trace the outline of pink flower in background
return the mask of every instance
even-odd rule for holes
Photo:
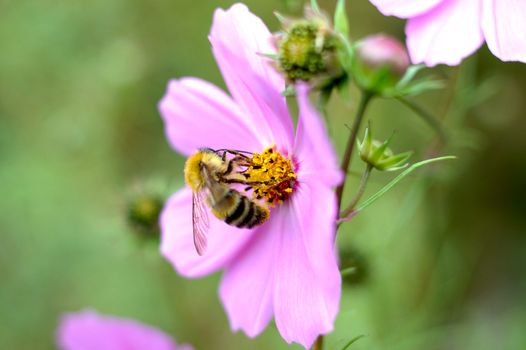
[[[450,65],[456,65],[479,48],[485,41],[493,54],[504,61],[517,61],[526,62],[526,0],[369,0],[385,15],[390,15],[408,19],[406,30],[408,48],[413,63],[424,63],[431,66],[442,63]]]
[[[297,178],[293,193],[284,203],[272,209],[269,221],[253,229],[241,229],[230,226],[210,215],[210,225],[207,252],[202,256],[197,255],[192,238],[192,194],[189,188],[182,189],[170,198],[161,215],[162,242],[161,251],[180,274],[189,277],[200,277],[224,269],[219,294],[234,330],[242,330],[250,337],[258,335],[274,316],[278,330],[287,342],[297,342],[308,348],[318,335],[331,331],[339,306],[341,283],[334,246],[336,210],[336,199],[333,189],[342,179],[334,152],[321,119],[308,101],[307,86],[298,86],[299,121],[295,135],[285,99],[281,94],[285,87],[284,80],[260,53],[272,53],[276,51],[272,43],[272,36],[261,20],[252,14],[244,5],[236,4],[226,11],[216,10],[210,35],[213,52],[232,97],[210,83],[194,78],[185,78],[171,81],[159,107],[165,123],[167,138],[175,150],[187,156],[202,147],[234,149],[260,153],[267,147],[275,145],[278,152],[292,161]]]
[[[133,320],[112,317],[100,315],[93,311],[88,310],[77,313],[67,314],[62,318],[57,335],[57,342],[60,350],[193,350],[192,346],[182,345],[177,345],[172,338],[161,331]]]

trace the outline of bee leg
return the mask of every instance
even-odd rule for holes
[[[226,160],[224,159],[227,165],[226,169],[223,173],[222,176],[225,177],[230,174],[232,173],[234,164],[232,161],[233,160]]]
[[[252,153],[243,151],[231,150],[225,150],[229,153],[235,156],[236,158],[241,159],[247,160],[251,158],[250,157],[246,155],[248,154],[252,155]]]

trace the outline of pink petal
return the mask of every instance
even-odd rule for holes
[[[293,134],[293,125],[287,109],[286,100],[281,94],[285,87],[284,80],[272,65],[271,60],[262,56],[261,54],[275,53],[276,49],[272,42],[272,35],[261,20],[250,12],[246,6],[241,4],[236,4],[226,11],[220,9],[216,10],[209,38],[211,42],[214,55],[229,89],[235,100],[252,118],[252,123],[257,126],[259,138],[269,146],[273,144],[289,149]]]
[[[387,16],[394,16],[402,18],[410,18],[422,14],[431,9],[438,4],[444,0],[370,0],[371,3],[376,6],[381,13]]]
[[[221,299],[230,319],[231,329],[236,330],[242,329],[248,336],[253,337],[261,333],[272,317],[273,310],[272,303],[274,285],[275,263],[279,240],[280,227],[276,227],[282,221],[273,219],[277,212],[273,211],[269,222],[265,224],[256,231],[252,239],[230,263],[226,268],[221,284],[220,291]]]
[[[171,262],[179,274],[188,277],[199,277],[213,272],[224,267],[252,236],[254,230],[242,229],[228,225],[209,213],[210,225],[208,236],[208,246],[204,256],[199,256],[196,251],[193,240],[192,215],[192,193],[190,189],[184,188],[173,194],[165,205],[160,217],[161,235],[161,252],[164,257]]]
[[[483,0],[483,13],[482,26],[487,44],[494,55],[504,61],[517,61],[526,62],[526,0]]]
[[[63,317],[58,330],[57,341],[60,349],[65,350],[91,350],[95,349],[100,350],[192,350],[191,346],[176,346],[175,342],[167,335],[156,329],[133,320],[104,316],[98,314],[92,311],[85,311],[75,314],[68,314]]]
[[[295,160],[298,164],[299,171],[297,171],[298,179],[302,181],[311,176],[322,180],[329,186],[337,186],[342,180],[342,173],[339,168],[336,153],[329,139],[326,128],[322,119],[309,101],[308,92],[308,86],[304,84],[297,85],[297,91],[299,110],[299,118],[295,142],[294,151],[293,151]]]
[[[480,23],[481,4],[479,0],[446,0],[426,14],[410,19],[406,27],[407,42],[410,55],[413,63],[424,63],[429,66],[433,66],[442,63],[450,65],[458,65],[462,59],[470,55],[482,45],[483,39]]]
[[[228,96],[218,88],[208,82],[194,78],[185,78],[170,81],[165,95],[159,105],[159,109],[165,123],[167,137],[173,148],[183,154],[188,155],[203,147],[209,147],[215,149],[229,148],[250,151],[258,151],[265,146],[258,143],[257,131],[251,123],[253,123]]]
[[[319,334],[324,334],[331,331],[338,311],[341,287],[341,280],[334,248],[334,242],[336,211],[336,199],[332,190],[323,184],[319,183],[304,183],[292,197],[292,201],[283,206],[283,224],[281,235],[281,248],[276,261],[276,281],[274,299],[274,308],[276,324],[283,338],[288,342],[298,342],[308,349]]]

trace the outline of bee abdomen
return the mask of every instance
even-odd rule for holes
[[[267,208],[260,205],[254,202],[250,202],[252,203],[254,209],[253,214],[246,224],[246,227],[251,228],[255,226],[259,225],[263,223],[268,219],[269,215],[269,211]]]
[[[226,215],[225,220],[226,223],[232,225],[237,226],[237,222],[244,217],[245,212],[247,208],[245,201],[245,197],[244,197],[239,194],[237,194],[238,200],[237,200],[235,205],[230,212]]]
[[[261,206],[255,202],[251,201],[249,198],[239,194],[239,200],[235,208],[226,216],[225,221],[228,224],[241,228],[251,228],[255,226],[264,222],[268,218],[269,214],[267,208]]]

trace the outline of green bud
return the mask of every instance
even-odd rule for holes
[[[373,139],[369,128],[366,128],[364,138],[361,144],[358,140],[358,146],[360,153],[360,158],[372,167],[381,171],[395,171],[404,168],[408,165],[407,161],[412,154],[412,152],[406,152],[398,154],[394,154],[392,150],[388,146],[391,140],[391,138],[383,142]]]
[[[278,18],[285,29],[277,36],[278,54],[277,64],[280,70],[285,76],[289,84],[298,81],[309,81],[312,86],[319,88],[330,86],[332,82],[340,80],[345,75],[339,57],[339,52],[343,46],[342,38],[332,28],[329,20],[320,12],[307,8],[305,13],[305,19],[295,20],[280,16]]]
[[[142,194],[131,199],[128,205],[128,220],[131,226],[142,236],[148,236],[157,237],[159,234],[159,218],[164,202],[162,198],[155,194]]]

